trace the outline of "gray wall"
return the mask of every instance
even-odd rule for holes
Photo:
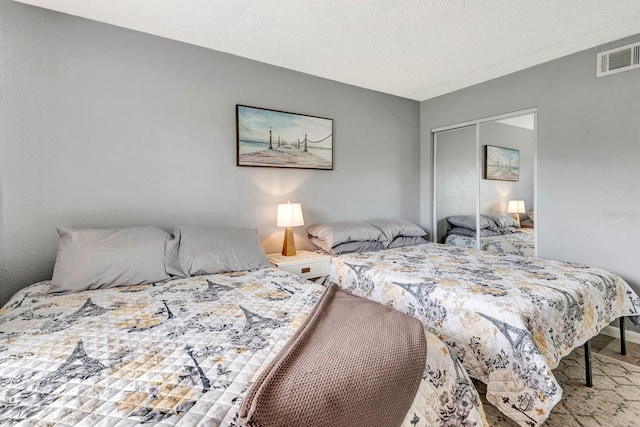
[[[519,180],[515,182],[481,179],[480,184],[480,213],[507,214],[508,200],[524,200],[526,211],[534,211],[534,134],[532,130],[496,122],[480,124],[481,161],[484,165],[484,145],[491,145],[519,150],[520,159],[519,164]],[[522,214],[520,219],[527,219],[526,214]]]
[[[536,219],[538,252],[540,257],[580,262],[608,269],[623,277],[640,293],[640,270],[637,265],[640,252],[640,87],[640,69],[600,78],[595,77],[596,52],[605,50],[640,40],[638,35],[563,58],[421,103],[421,223],[430,225],[431,183],[430,169],[432,148],[430,132],[432,128],[538,106],[537,137],[538,186]]]
[[[57,244],[56,227],[103,227],[151,224],[170,230],[178,224],[257,226],[267,252],[280,251],[284,231],[275,227],[276,204],[289,200],[302,203],[306,223],[393,216],[419,221],[419,103],[338,83],[193,46],[16,3],[0,0],[0,255],[0,305],[22,286],[51,277]],[[235,167],[235,104],[242,104],[334,118],[334,171]],[[295,229],[298,247],[310,247],[302,227]]]

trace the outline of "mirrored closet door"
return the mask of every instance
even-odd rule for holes
[[[438,165],[435,178],[437,189],[435,193],[437,210],[437,222],[433,229],[438,231],[435,235],[437,242],[444,243],[449,229],[447,218],[454,215],[464,215],[474,218],[478,201],[477,177],[478,173],[476,147],[476,126],[471,126],[441,132],[437,136],[437,143],[435,151],[435,158]]]
[[[433,240],[455,246],[480,249],[495,252],[535,256],[535,220],[536,110],[532,109],[433,130],[434,136],[434,161]]]

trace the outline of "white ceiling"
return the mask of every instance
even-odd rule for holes
[[[640,0],[16,0],[21,2],[225,52],[321,77],[420,101],[485,81],[569,54],[640,32]]]

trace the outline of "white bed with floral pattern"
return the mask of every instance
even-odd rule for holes
[[[250,385],[306,319],[324,288],[280,270],[267,268],[253,271],[199,276],[152,284],[85,291],[64,295],[49,295],[50,282],[42,282],[20,290],[0,311],[0,425],[32,425],[127,426],[145,424],[196,426],[236,426],[239,404]],[[416,397],[403,426],[486,425],[480,401],[466,373],[444,343],[425,330],[428,348],[426,366]]]
[[[460,248],[448,245],[429,243],[379,251],[345,254],[333,258],[329,280],[354,293],[393,307],[418,318],[449,345],[471,376],[487,384],[487,400],[522,426],[537,426],[543,423],[562,396],[562,392],[551,370],[557,366],[560,359],[587,341],[613,320],[622,316],[638,316],[640,300],[624,280],[610,272],[577,264]]]

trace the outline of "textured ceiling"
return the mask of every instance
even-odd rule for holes
[[[193,44],[322,77],[415,100],[424,100],[601,44],[640,32],[640,0],[305,0],[17,0],[25,3]]]

